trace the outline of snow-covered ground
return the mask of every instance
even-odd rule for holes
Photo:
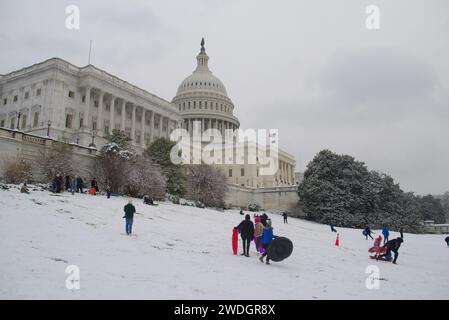
[[[47,192],[35,192],[27,196],[15,190],[0,191],[0,299],[312,299],[449,299],[449,251],[440,235],[417,235],[405,234],[397,265],[369,259],[367,249],[373,244],[361,235],[361,230],[339,229],[341,246],[335,247],[335,233],[331,233],[329,227],[291,218],[286,226],[279,215],[271,215],[275,233],[290,238],[295,246],[292,256],[285,261],[267,266],[259,261],[253,245],[251,258],[232,255],[231,244],[232,228],[243,219],[235,209],[223,212],[162,203],[157,207],[144,206],[138,199],[134,201],[139,214],[135,215],[134,228],[135,236],[124,236],[123,206],[127,203],[127,198],[113,198],[109,200],[102,196],[72,195],[67,193],[60,196],[51,195]],[[67,265],[77,265],[80,271],[80,290],[66,289]],[[378,266],[380,289],[368,289],[366,285],[367,269],[371,265]]]

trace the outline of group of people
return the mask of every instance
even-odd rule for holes
[[[155,205],[154,200],[153,198],[147,195],[146,194],[143,198],[143,203],[149,205]]]
[[[373,247],[369,249],[369,252],[375,253],[373,257],[377,260],[382,259],[389,261],[393,260],[393,264],[396,264],[397,259],[399,255],[398,251],[401,245],[404,241],[402,237],[399,237],[395,239],[389,240],[384,238],[384,243],[385,244],[381,245],[382,240],[382,236],[378,234],[378,236],[374,241]],[[394,254],[394,260],[391,256],[392,251]]]
[[[68,175],[63,178],[61,174],[56,174],[52,181],[51,189],[53,193],[61,193],[65,191],[71,192],[72,194],[79,193],[84,193],[84,189],[86,189],[86,185],[88,185],[88,182],[83,180],[80,176],[75,176],[73,177]],[[94,176],[90,181],[90,187],[91,188],[87,189],[89,194],[96,195],[99,191],[99,186],[96,178]],[[105,190],[108,198],[110,198],[112,192],[110,186],[107,186]]]
[[[56,174],[52,181],[51,189],[53,193],[61,193],[65,191],[70,191],[73,195],[75,192],[79,193],[83,193],[84,183],[83,179],[79,176],[72,177],[70,176],[66,176],[64,180],[61,174]]]
[[[388,242],[390,233],[389,230],[385,225],[382,230],[383,240],[384,238],[383,243],[385,244]],[[363,235],[365,235],[367,241],[368,240],[368,236],[369,237],[374,240],[374,238],[370,235],[373,233],[371,229],[367,223],[363,231]],[[403,228],[400,228],[400,233],[402,239],[403,237]]]
[[[392,261],[395,265],[399,255],[398,251],[401,245],[404,241],[403,228],[400,228],[400,236],[395,239],[389,240],[390,232],[388,228],[385,225],[382,230],[383,240],[383,246],[382,243],[382,236],[380,235],[375,239],[370,235],[373,233],[371,229],[368,224],[366,224],[363,232],[367,241],[368,236],[375,241],[374,242],[373,247],[371,247],[368,252],[375,253],[375,255],[371,257],[377,260],[381,259],[389,261],[394,260]],[[392,251],[395,254],[393,259],[391,255]]]
[[[254,215],[254,224],[249,214],[246,215],[244,220],[236,227],[241,236],[243,248],[243,252],[240,254],[243,256],[249,257],[249,252],[251,241],[255,241],[256,249],[258,253],[262,253],[261,257],[259,258],[261,262],[264,262],[264,258],[266,258],[265,263],[270,264],[269,260],[268,252],[270,244],[273,239],[278,238],[273,233],[272,222],[270,218],[265,213],[260,216],[258,215]]]

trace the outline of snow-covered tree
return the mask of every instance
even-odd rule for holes
[[[119,146],[120,148],[125,149],[130,149],[130,144],[129,144],[131,140],[125,132],[117,129],[113,129],[112,134],[107,134],[105,138],[107,139],[109,143],[115,144]]]
[[[6,183],[11,184],[18,184],[22,183],[27,182],[32,178],[32,167],[30,163],[25,160],[20,156],[16,156],[18,157],[4,159],[3,168],[4,166],[4,179]]]
[[[127,180],[126,177],[129,167],[129,163],[135,156],[133,152],[126,149],[124,149],[114,142],[109,142],[101,148],[100,153],[96,159],[94,169],[95,174],[101,186],[110,186],[114,192],[121,192]]]
[[[124,192],[129,195],[137,197],[141,197],[147,195],[154,199],[159,200],[164,199],[166,191],[166,179],[162,174],[160,166],[154,163],[150,159],[146,159],[143,157],[137,157],[127,163],[127,168],[125,176]]]
[[[162,170],[163,175],[167,178],[167,192],[170,194],[182,197],[185,195],[186,191],[185,185],[186,181],[185,171],[181,165],[177,165],[172,162],[170,158],[170,153],[172,149],[176,144],[176,143],[165,138],[160,138],[153,141],[150,145],[145,151],[144,155],[160,166]]]
[[[187,166],[187,197],[192,200],[199,201],[207,206],[216,207],[223,207],[225,203],[225,199],[228,188],[226,181],[226,177],[221,170],[212,166],[204,164],[192,165]]]
[[[365,164],[348,155],[338,155],[328,150],[323,150],[309,163],[304,174],[304,179],[298,188],[298,192],[301,207],[309,219],[324,223],[347,227],[363,227],[366,223],[376,228],[385,226],[396,230],[402,227],[411,232],[419,232],[421,228],[420,222],[422,218],[419,209],[418,199],[412,194],[407,194],[403,192],[398,184],[388,175],[368,170]]]
[[[42,172],[49,181],[50,181],[58,174],[62,175],[63,177],[75,174],[75,166],[73,160],[73,152],[71,146],[65,143],[61,142],[53,142],[51,148],[46,150],[42,151],[38,164]]]

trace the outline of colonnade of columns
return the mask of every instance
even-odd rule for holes
[[[294,184],[294,179],[295,181],[294,174],[294,166],[286,162],[279,160],[279,168],[277,174],[277,179],[278,183],[283,184]]]
[[[234,131],[238,129],[237,124],[224,120],[209,118],[191,118],[183,120],[182,127],[192,134],[194,127],[194,122],[200,122],[200,128],[202,132],[208,129],[216,129],[220,131],[223,137],[225,134],[226,130],[232,130]]]
[[[82,114],[77,114],[78,119],[74,119],[80,124],[80,129],[91,130],[95,130],[97,135],[102,136],[112,133],[114,129],[119,129],[127,134],[132,141],[145,147],[147,143],[151,143],[156,137],[164,137],[169,138],[171,131],[177,127],[177,122],[162,114],[145,108],[125,99],[103,91],[89,87],[85,87],[84,106]],[[130,120],[130,126],[127,127],[127,120]],[[95,115],[94,109],[99,108]],[[109,110],[109,115],[105,115],[107,110]],[[94,99],[94,103],[92,103],[91,99]]]

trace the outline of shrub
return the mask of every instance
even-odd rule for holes
[[[6,183],[11,184],[18,184],[22,183],[27,182],[32,178],[32,168],[31,164],[19,156],[13,159],[9,159],[4,161],[4,179]]]

